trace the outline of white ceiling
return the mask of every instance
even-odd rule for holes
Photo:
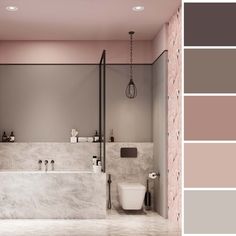
[[[142,40],[148,40],[153,39],[156,34],[160,29],[163,23],[167,22],[171,16],[177,9],[182,0],[0,0],[0,40],[123,40],[128,39],[128,31],[132,30],[136,31],[135,39]],[[146,9],[139,13],[132,11],[132,6],[143,5]],[[16,12],[8,12],[5,8],[10,5],[15,5],[20,9]]]

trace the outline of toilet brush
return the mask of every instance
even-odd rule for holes
[[[147,178],[147,190],[146,190],[144,202],[146,207],[146,210],[150,210],[151,208],[151,192],[149,190],[149,181]]]
[[[109,174],[108,177],[108,182],[107,180],[108,184],[108,209],[111,209],[111,185],[112,181],[111,178],[111,174]]]

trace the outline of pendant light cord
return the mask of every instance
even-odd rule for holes
[[[130,78],[132,81],[133,77],[133,36],[134,32],[132,30],[130,33],[129,31],[130,37]]]

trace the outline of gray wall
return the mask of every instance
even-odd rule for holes
[[[155,179],[154,194],[154,201],[155,209],[158,213],[164,217],[167,217],[167,208],[168,204],[167,193],[167,140],[168,139],[167,132],[167,117],[168,113],[167,104],[167,58],[167,51],[159,57],[159,58],[153,65],[153,132],[154,154],[154,167],[155,171],[160,173],[160,177],[159,181]]]
[[[98,126],[98,66],[94,65],[58,65],[11,65],[6,66],[0,65],[0,131],[5,130],[9,132],[14,129],[17,140],[23,142],[46,142],[59,141],[57,142],[69,141],[70,133],[71,128],[75,127],[79,129],[80,135],[92,135],[94,131]]]
[[[152,65],[138,65],[134,66],[134,80],[136,84],[138,92],[138,96],[134,99],[128,99],[125,95],[125,90],[129,81],[129,65],[108,65],[107,68],[107,132],[108,138],[110,135],[110,130],[114,129],[115,140],[125,142],[148,142],[152,141]]]
[[[90,136],[94,134],[94,130],[98,129],[98,65],[0,65],[0,132],[14,130],[17,141],[24,142],[65,142],[69,141],[70,133],[71,128],[78,128],[80,136]],[[129,79],[129,67],[126,65],[107,65],[107,135],[110,136],[110,130],[114,129],[115,141],[130,141],[135,142],[152,141],[152,95],[151,91],[152,81],[152,71],[150,65],[140,65],[134,66],[135,78],[138,89],[138,97],[134,100],[130,100],[126,98],[124,92]]]

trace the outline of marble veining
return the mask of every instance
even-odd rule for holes
[[[182,53],[181,47],[182,43],[181,42],[181,19],[182,11],[180,7],[175,14],[171,18],[168,25],[168,92],[168,134],[169,132],[168,139],[168,217],[171,221],[181,225],[181,144],[182,146],[181,139],[181,96],[181,68],[182,60],[181,51]]]
[[[37,174],[33,172],[0,172],[0,177],[1,181],[0,188],[0,218],[3,219],[84,219],[105,218],[106,214],[106,175],[102,173],[83,172],[73,173],[60,172],[54,173],[37,172]]]
[[[55,160],[55,170],[92,170],[92,157],[99,154],[99,145],[95,143],[79,143],[75,144],[67,143],[0,143],[0,170],[15,170],[19,171],[30,170],[38,170],[38,160]]]
[[[117,182],[137,182],[141,183],[146,186],[146,181],[148,177],[148,173],[153,171],[153,143],[147,143],[108,143],[106,150],[106,163],[107,167],[106,170],[107,174],[111,174],[112,179],[111,192],[112,204],[115,209],[120,207],[117,188]],[[120,158],[120,147],[137,147],[138,151],[138,158]],[[150,181],[150,190],[153,197],[153,181]]]
[[[0,235],[3,236],[80,236],[78,235],[85,236],[180,236],[181,234],[178,228],[170,223],[165,219],[161,217],[156,213],[152,212],[147,213],[147,215],[130,215],[120,214],[115,211],[109,211],[106,219],[86,220],[4,220],[0,221]]]

